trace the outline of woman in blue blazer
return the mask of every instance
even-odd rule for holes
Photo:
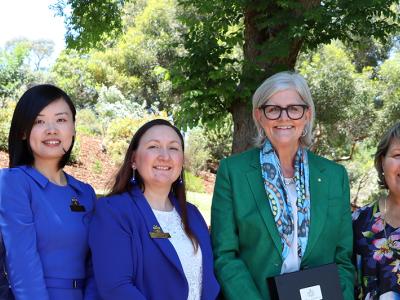
[[[213,273],[213,259],[208,228],[197,208],[186,202],[183,175],[183,138],[178,129],[165,120],[157,119],[149,122],[138,129],[129,146],[122,166],[117,174],[110,194],[98,202],[89,232],[89,242],[93,255],[94,273],[101,297],[105,300],[148,299],[215,299],[220,289]]]
[[[82,300],[97,299],[95,284],[90,272],[89,249],[87,240],[88,232],[89,216],[94,207],[95,194],[92,188],[62,171],[69,158],[73,147],[75,132],[75,109],[71,100],[65,92],[52,85],[38,85],[25,92],[17,104],[12,120],[9,136],[9,150],[10,168],[0,172],[0,225],[5,245],[7,273],[16,300]]]

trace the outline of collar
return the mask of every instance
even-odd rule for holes
[[[147,205],[150,210],[151,210],[151,207],[138,185],[134,185],[131,189],[129,193],[135,197],[141,199],[141,201],[144,201],[146,207]],[[177,199],[171,191],[168,196],[172,204],[180,215],[181,215],[181,209],[179,203]]]
[[[46,188],[47,184],[51,181],[48,181],[50,180],[37,170],[31,166],[25,165],[17,167],[29,176],[43,188]],[[82,183],[73,177],[64,172],[67,181],[67,185],[71,186],[74,190],[81,192],[83,191]]]

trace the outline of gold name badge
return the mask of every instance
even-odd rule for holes
[[[169,238],[171,237],[169,233],[165,232],[163,232],[161,228],[159,226],[155,225],[153,225],[153,231],[149,232],[151,238]]]
[[[86,211],[84,206],[80,204],[77,198],[73,197],[72,196],[70,208],[72,212],[84,212]]]

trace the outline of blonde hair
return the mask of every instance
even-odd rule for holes
[[[261,148],[267,138],[262,127],[255,116],[255,110],[260,108],[264,104],[276,93],[285,90],[295,90],[300,96],[304,103],[308,105],[311,112],[311,118],[305,126],[306,135],[300,137],[300,143],[306,147],[310,147],[312,143],[312,130],[315,117],[315,109],[310,90],[306,81],[303,76],[295,72],[288,71],[284,71],[275,74],[266,79],[256,90],[252,98],[253,116],[253,120],[257,129],[258,134],[255,140],[255,145]]]

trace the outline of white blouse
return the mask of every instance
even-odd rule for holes
[[[202,254],[200,246],[199,244],[198,250],[195,254],[192,243],[184,231],[182,222],[180,216],[174,207],[172,211],[161,211],[152,209],[155,216],[163,231],[170,234],[171,238],[168,239],[172,244],[178,256],[188,283],[189,291],[188,296],[188,300],[200,300],[202,292]]]
[[[283,262],[281,269],[281,274],[297,271],[300,269],[300,265],[301,261],[298,255],[298,227],[297,204],[297,195],[295,181],[287,185],[288,195],[288,199],[292,208],[293,216],[294,229],[293,236],[294,234],[293,242],[289,250],[288,256],[286,258]]]

